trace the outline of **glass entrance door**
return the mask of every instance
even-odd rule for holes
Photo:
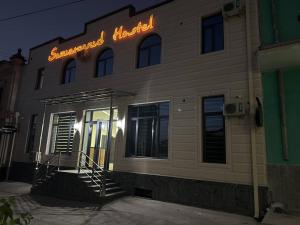
[[[109,133],[109,110],[95,110],[86,112],[84,130],[83,143],[83,147],[82,151],[89,157],[82,157],[81,164],[87,167],[93,167],[93,161],[103,168],[105,164],[107,148],[108,137]],[[107,157],[109,161],[109,169],[112,170],[113,166],[113,150],[114,142],[116,134],[116,116],[117,110],[114,110],[114,118],[112,126],[112,132],[111,137],[112,147],[110,157]]]

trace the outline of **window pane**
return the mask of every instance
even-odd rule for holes
[[[159,111],[160,116],[169,116],[169,103],[160,103],[159,105],[160,113]]]
[[[139,109],[139,117],[156,117],[157,115],[158,109],[158,105],[147,105],[143,106],[140,106]]]
[[[66,65],[64,73],[64,78],[63,83],[69,83],[75,81],[76,69],[76,64],[75,60],[70,61],[67,65]]]
[[[105,66],[105,61],[100,61],[98,62],[97,75],[99,77],[101,77],[105,75],[105,68],[106,64]]]
[[[72,151],[73,142],[74,134],[75,114],[73,113],[64,113],[62,114],[58,114],[54,115],[53,121],[53,125],[51,137],[51,147],[52,151],[63,152],[67,152]],[[57,123],[55,125],[55,123],[57,119]]]
[[[138,68],[149,66],[153,65],[160,64],[161,60],[161,38],[157,35],[152,35],[143,40],[143,41],[139,47],[139,55]]]
[[[113,73],[113,58],[109,58],[111,59],[107,59],[106,64],[106,75],[109,75]]]
[[[205,28],[207,29],[203,30],[203,53],[207,53],[213,51],[213,30],[210,28]]]
[[[204,19],[202,21],[202,52],[205,53],[216,51],[225,49],[224,48],[224,29],[223,18],[222,14],[218,14]]]
[[[155,46],[151,48],[150,59],[150,65],[153,65],[160,64],[161,60],[161,46],[159,45],[157,46]]]
[[[161,43],[161,38],[157,35],[152,35],[150,36],[145,39],[144,40],[140,47],[141,48],[146,48],[150,47],[154,45],[157,45]]]
[[[113,57],[113,53],[112,49],[107,49],[109,50],[105,50],[100,56],[99,59],[102,60],[109,58],[112,58]]]
[[[218,50],[223,50],[224,48],[224,37],[223,24],[217,24],[215,27],[215,42],[214,44],[216,52]]]
[[[146,50],[140,50],[139,55],[139,63],[138,67],[140,68],[148,66],[149,62],[149,49],[144,49]]]
[[[127,145],[126,156],[132,156],[136,155],[136,129],[137,121],[135,120],[131,120],[130,122],[129,120],[128,126],[127,143]]]
[[[160,157],[167,157],[168,155],[168,131],[169,119],[167,118],[162,118],[160,119],[159,136],[159,151]]]
[[[211,97],[207,98],[204,98],[203,107],[203,144],[204,148],[203,155],[203,161],[213,163],[226,163],[225,130],[225,126],[224,117],[222,113],[222,110],[224,102],[224,97]]]
[[[168,155],[168,141],[169,107],[169,102],[160,103],[138,106],[129,106],[128,113],[127,141],[126,156],[134,156],[155,157],[166,158]],[[136,152],[133,155],[132,149]],[[136,135],[136,127],[138,132]]]
[[[213,97],[211,98],[205,98],[204,101],[204,111],[205,113],[216,112],[223,112],[224,101],[224,97]]]
[[[27,153],[32,152],[33,152],[34,148],[35,137],[36,133],[37,121],[37,115],[32,115],[30,121],[29,131],[27,143],[27,147],[26,151]]]
[[[153,126],[152,128],[153,123],[153,119],[152,118],[150,119],[140,119],[138,122],[138,133],[137,152],[137,156],[146,156],[150,157],[152,156],[151,153],[153,136]]]

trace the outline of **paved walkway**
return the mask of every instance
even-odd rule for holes
[[[203,209],[168,203],[132,197],[125,197],[110,203],[101,208],[97,205],[69,201],[41,196],[31,196],[29,193],[30,185],[19,183],[0,183],[0,197],[12,196],[16,196],[16,210],[19,212],[31,212],[34,218],[31,225],[122,225],[210,225],[253,225],[257,224],[255,220],[249,217]]]

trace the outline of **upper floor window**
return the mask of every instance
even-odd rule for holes
[[[223,114],[224,96],[215,96],[213,97],[207,97],[203,98],[202,108],[203,124],[203,161],[209,163],[226,163],[226,155],[225,132],[225,120]]]
[[[223,17],[221,13],[216,15],[205,18],[202,21],[202,53],[207,53],[222,50],[224,49],[224,30]]]
[[[137,67],[140,68],[141,68],[158,64],[162,63],[161,62],[161,38],[160,36],[156,34],[152,34],[144,39],[140,44],[138,50],[138,62]]]
[[[42,89],[44,81],[45,74],[45,70],[46,69],[42,68],[38,70],[37,78],[36,83],[35,89],[37,90]]]
[[[114,54],[112,49],[106,49],[98,56],[97,61],[96,75],[97,77],[101,77],[112,74],[113,72],[113,64]]]
[[[76,69],[76,63],[74,59],[73,59],[67,63],[64,70],[63,84],[71,83],[71,82],[75,81]]]

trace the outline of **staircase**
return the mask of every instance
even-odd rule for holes
[[[53,162],[58,162],[61,160],[57,160],[58,154],[53,156],[45,162],[37,166],[33,185],[31,191],[32,194],[39,194],[48,195],[71,200],[76,200],[88,202],[98,203],[102,204],[120,197],[126,195],[126,192],[120,188],[120,186],[111,179],[110,172],[105,170],[100,167],[85,154],[82,153],[81,160],[83,155],[88,161],[94,165],[90,168],[79,166],[78,170],[60,170],[60,164],[57,165]]]

